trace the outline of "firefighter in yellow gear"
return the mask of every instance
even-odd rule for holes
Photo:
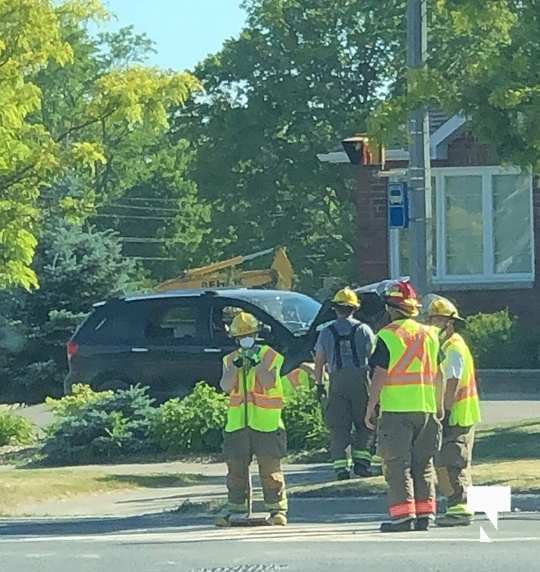
[[[249,313],[241,312],[233,319],[229,334],[238,341],[239,348],[224,358],[221,387],[230,397],[224,436],[224,454],[228,470],[227,480],[228,502],[224,510],[216,519],[216,526],[228,526],[233,515],[249,515],[251,511],[251,496],[250,465],[254,455],[257,459],[265,506],[270,514],[268,520],[269,525],[287,525],[287,501],[284,477],[281,466],[281,459],[286,453],[286,435],[282,417],[284,395],[280,371],[284,358],[269,346],[256,344],[256,336],[260,328],[257,319]]]
[[[464,321],[455,305],[444,297],[436,297],[429,306],[428,313],[429,323],[439,328],[444,359],[441,364],[443,380],[445,384],[444,397],[445,416],[443,426],[443,435],[441,451],[436,455],[435,460],[439,489],[447,500],[447,512],[436,520],[438,526],[466,526],[472,524],[474,513],[467,508],[467,488],[472,484],[470,475],[475,426],[481,419],[478,392],[475,376],[475,367],[472,355],[465,341],[456,330],[456,325]]]
[[[379,331],[376,349],[369,362],[374,371],[365,421],[368,428],[374,429],[377,405],[381,411],[378,426],[378,454],[383,458],[383,471],[389,487],[388,493],[390,521],[381,523],[381,532],[402,532],[416,530],[427,530],[436,513],[435,478],[433,459],[440,445],[441,425],[437,414],[442,415],[441,393],[436,386],[438,382],[439,341],[437,329],[416,322],[420,306],[415,291],[407,281],[389,283],[382,295],[391,323]]]
[[[325,388],[323,384],[324,370],[328,369],[329,379],[328,397],[325,408],[325,417],[330,433],[330,451],[337,480],[348,480],[351,475],[351,465],[354,474],[361,477],[371,477],[372,446],[375,434],[364,425],[364,418],[368,400],[370,379],[368,369],[368,360],[374,349],[375,337],[370,327],[353,318],[354,312],[360,308],[361,303],[356,293],[351,288],[344,288],[336,293],[332,303],[337,319],[320,332],[315,349],[315,377],[319,399],[325,398]],[[346,451],[351,447],[351,459]]]

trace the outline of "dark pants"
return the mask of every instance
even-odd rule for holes
[[[471,484],[471,477],[470,472],[474,439],[474,426],[466,427],[450,426],[446,422],[443,429],[443,438],[441,450],[435,458],[438,482],[440,491],[447,499],[448,508],[467,504],[467,489]]]
[[[384,474],[389,487],[388,495],[390,516],[396,521],[401,521],[416,517],[434,516],[436,510],[435,479],[433,458],[440,446],[441,426],[435,415],[424,413],[401,413],[383,412],[379,421],[379,453],[384,463]]]
[[[351,446],[352,461],[360,461],[369,464],[371,460],[371,447],[375,434],[365,426],[364,421],[369,395],[369,379],[367,369],[353,368],[344,368],[331,373],[328,400],[325,417],[331,435],[330,452],[336,470],[347,469],[349,462],[347,456],[347,447]]]
[[[224,434],[224,453],[228,470],[227,480],[228,498],[228,509],[232,512],[251,512],[251,499],[252,495],[250,473],[250,465],[254,456],[256,456],[266,509],[270,511],[277,510],[287,512],[287,501],[284,477],[281,466],[281,458],[286,455],[286,432],[282,429],[273,432],[265,433],[246,428],[241,430]]]

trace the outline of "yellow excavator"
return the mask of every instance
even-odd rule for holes
[[[293,290],[294,270],[288,258],[284,247],[277,247],[245,256],[239,256],[202,267],[183,271],[178,277],[166,281],[157,286],[157,291],[161,292],[171,290],[205,288],[234,287],[271,287],[282,290]],[[245,263],[274,252],[273,262],[269,269],[242,271],[240,267]]]

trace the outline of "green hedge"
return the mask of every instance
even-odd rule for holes
[[[50,464],[74,464],[107,462],[139,454],[149,454],[157,451],[171,454],[192,453],[215,453],[221,451],[227,408],[228,397],[201,381],[189,395],[182,399],[173,399],[155,408],[146,388],[137,387],[126,390],[95,392],[87,386],[81,385],[74,386],[72,395],[56,400],[52,399],[46,400],[50,408],[57,418],[48,429],[41,449],[46,462]],[[290,450],[300,450],[327,446],[328,435],[320,407],[312,391],[308,389],[301,389],[287,404],[284,411],[284,418],[287,428]]]
[[[477,368],[484,369],[496,369],[515,368],[520,369],[535,368],[539,366],[538,359],[538,352],[540,344],[539,334],[523,328],[516,317],[512,316],[507,309],[493,313],[481,313],[469,317],[463,330],[463,335],[467,340],[474,356]]]
[[[28,420],[18,415],[11,411],[7,410],[8,411],[0,411],[0,446],[13,445],[24,445],[31,444],[34,440],[34,425]]]

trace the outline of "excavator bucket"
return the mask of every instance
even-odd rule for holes
[[[277,289],[288,290],[293,290],[294,270],[286,254],[285,248],[279,246],[276,250],[272,266],[271,268],[277,273],[276,287]]]

